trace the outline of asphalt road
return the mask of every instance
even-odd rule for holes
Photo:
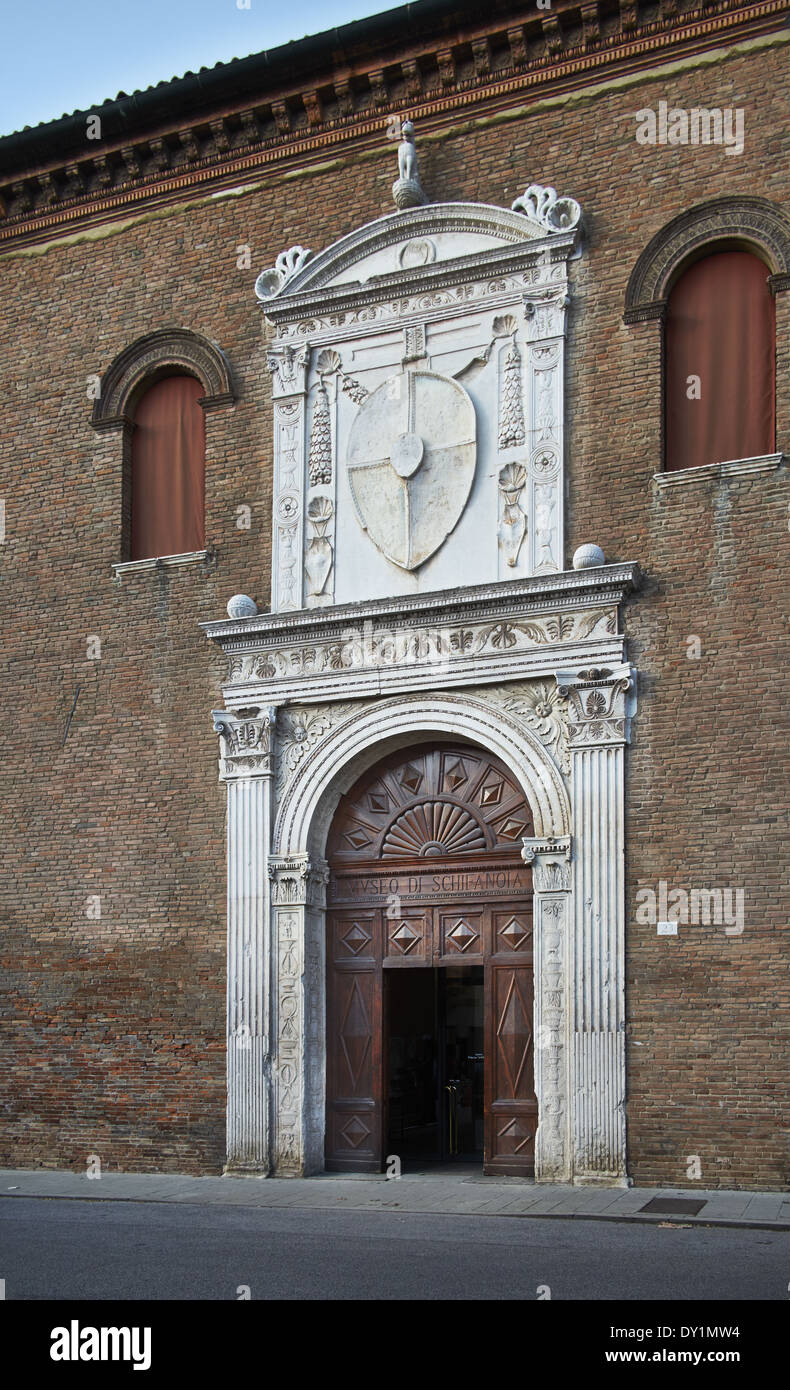
[[[0,1273],[8,1300],[64,1299],[235,1300],[246,1285],[251,1299],[536,1300],[550,1290],[551,1300],[787,1300],[790,1277],[790,1237],[787,1233],[735,1228],[660,1227],[577,1220],[272,1209],[112,1201],[6,1198],[0,1200]]]

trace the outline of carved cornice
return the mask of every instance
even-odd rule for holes
[[[240,708],[232,712],[225,710],[212,711],[213,725],[221,740],[220,776],[223,781],[239,777],[272,776],[274,760],[273,738],[277,709],[255,706]]]
[[[578,4],[555,0],[556,14],[531,13],[525,23],[473,24],[458,45],[393,37],[393,60],[382,67],[380,51],[355,72],[353,82],[331,70],[332,45],[327,43],[325,68],[308,82],[297,74],[292,85],[265,94],[266,73],[262,73],[263,98],[252,106],[246,93],[236,106],[202,110],[189,126],[167,121],[154,131],[126,132],[102,143],[100,152],[88,141],[54,161],[18,165],[0,187],[0,200],[9,212],[0,225],[0,244],[46,238],[97,216],[105,220],[126,217],[137,203],[180,201],[187,193],[227,186],[285,163],[312,162],[318,154],[348,143],[378,145],[390,114],[405,113],[425,126],[445,124],[448,114],[504,108],[529,92],[574,90],[601,80],[609,72],[618,76],[780,28],[786,14],[785,0],[763,0],[743,6],[742,0],[721,0],[714,11],[702,1],[681,17],[667,4],[640,24],[639,4],[628,4],[606,20],[612,31],[602,35],[596,6],[582,5],[583,25],[557,23],[564,10],[578,13]],[[42,129],[35,149],[46,148],[47,126]],[[497,51],[496,65],[485,62],[485,53]],[[466,55],[466,41],[475,45],[471,62]]]
[[[594,662],[622,663],[624,643],[616,615],[620,602],[639,582],[638,566],[632,564],[579,571],[398,599],[391,599],[203,624],[203,630],[225,650],[231,662],[225,698],[236,702],[358,698],[401,690],[517,679]],[[546,716],[539,700],[533,713],[539,722],[553,715],[554,692],[549,699],[552,709]]]
[[[285,637],[308,636],[315,639],[340,635],[341,630],[370,619],[393,622],[396,618],[421,624],[429,613],[433,621],[445,616],[449,620],[463,621],[473,615],[495,618],[506,615],[514,608],[525,614],[573,607],[582,602],[593,604],[619,601],[639,587],[642,572],[634,561],[580,570],[565,570],[555,574],[469,587],[460,587],[412,596],[371,600],[335,606],[331,611],[302,609],[295,612],[261,613],[249,618],[220,620],[198,624],[208,637],[217,641],[228,652],[245,649]]]

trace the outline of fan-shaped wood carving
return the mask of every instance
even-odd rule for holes
[[[395,753],[364,775],[341,802],[333,822],[328,849],[329,858],[340,861],[436,858],[520,849],[522,837],[531,834],[533,819],[523,793],[515,778],[497,758],[471,746],[449,744],[432,747],[419,747]]]

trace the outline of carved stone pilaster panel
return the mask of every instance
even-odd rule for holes
[[[305,464],[305,405],[310,353],[309,343],[298,346],[279,345],[267,350],[267,365],[272,376],[274,407],[274,450],[272,608],[288,611],[302,608],[302,558],[304,519]]]
[[[563,405],[564,340],[561,336],[552,341],[533,342],[529,349],[528,394],[532,424],[530,439],[528,509],[531,520],[529,539],[531,573],[545,574],[563,570],[563,499],[562,470],[564,425]],[[555,301],[541,303],[535,315],[544,315],[544,325],[564,331],[564,312]]]
[[[535,989],[535,1085],[538,1100],[539,1127],[536,1138],[536,1180],[541,1181],[568,1181],[572,1174],[570,1083],[570,1011],[572,999],[569,944],[571,869],[571,836],[523,839],[522,858],[532,868],[534,893]]]
[[[323,977],[320,947],[329,870],[325,862],[313,863],[304,855],[269,859],[275,944],[272,959],[272,993],[276,1003],[276,1016],[273,1071],[274,1105],[273,1166],[277,1176],[296,1176],[319,1167],[321,1144],[316,1138],[316,1128],[323,1120],[320,1078],[316,1070],[318,1050],[324,1045],[320,1022],[323,1017],[323,1000],[319,998]]]
[[[304,904],[274,908],[275,956],[276,1035],[274,1076],[275,1126],[273,1152],[274,1171],[279,1176],[300,1174],[302,1170],[302,1101],[304,1089],[304,1065],[302,988],[304,928]]]

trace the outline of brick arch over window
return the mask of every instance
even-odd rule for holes
[[[727,250],[749,251],[761,258],[768,267],[769,286],[774,294],[790,287],[790,219],[767,199],[745,196],[716,199],[682,213],[659,231],[640,256],[631,274],[626,293],[624,321],[628,323],[664,318],[669,294],[679,275],[696,259],[713,252]]]
[[[136,340],[118,355],[102,377],[100,397],[94,403],[92,423],[98,429],[116,427],[129,422],[140,395],[159,378],[183,372],[196,377],[203,386],[203,394],[200,403],[204,410],[210,410],[234,403],[235,396],[228,362],[220,348],[205,337],[188,329],[168,328],[155,331]]]

